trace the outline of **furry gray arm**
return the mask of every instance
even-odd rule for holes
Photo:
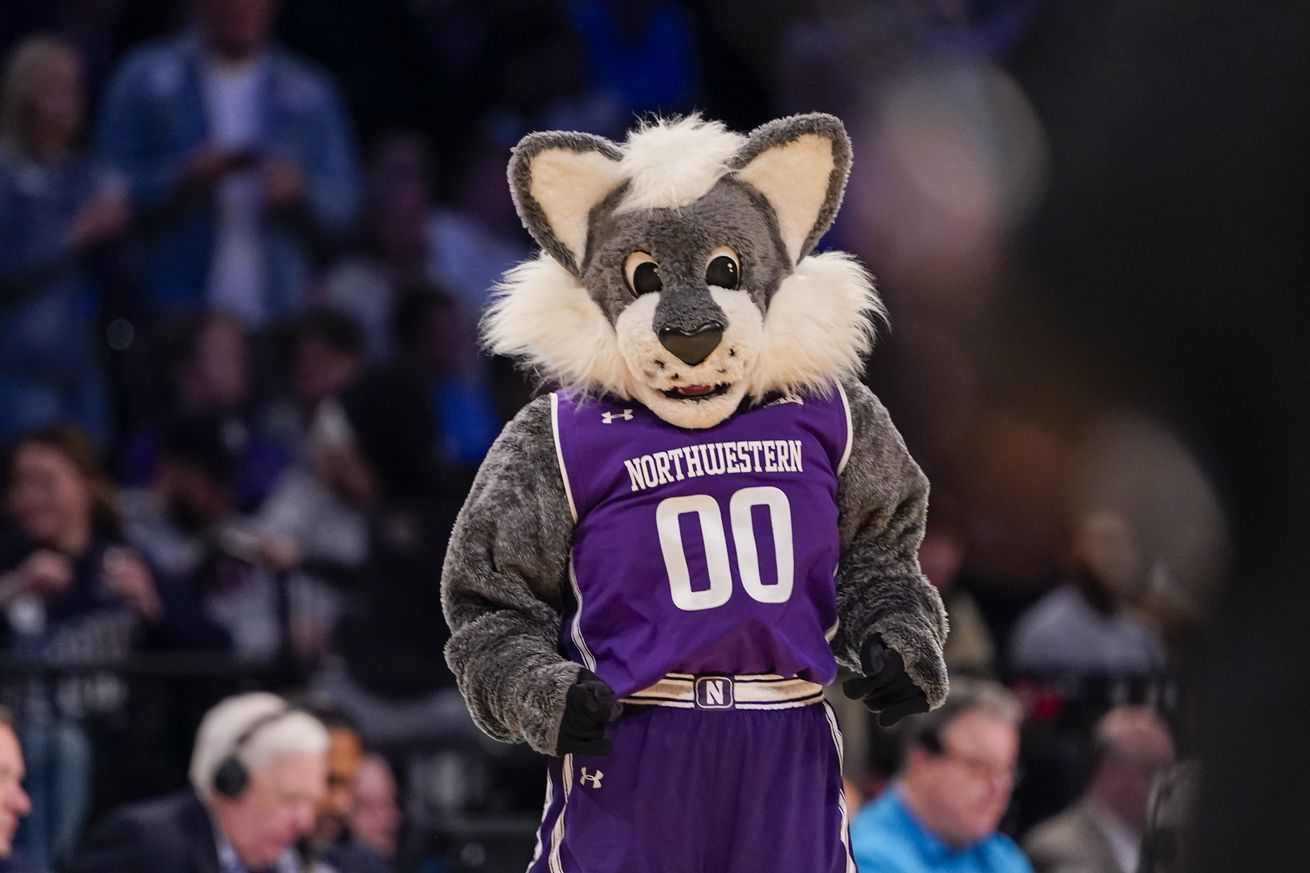
[[[541,397],[523,409],[506,427],[487,454],[454,527],[442,573],[442,607],[451,632],[445,656],[476,723],[486,734],[503,741],[525,740],[537,752],[554,754],[567,691],[578,675],[579,665],[561,656],[558,643],[573,525],[556,458],[548,397]]]
[[[836,580],[839,628],[831,646],[841,664],[861,673],[860,652],[874,632],[902,656],[908,675],[925,694],[931,707],[939,706],[947,696],[948,684],[943,652],[948,623],[940,595],[920,571],[917,554],[924,532],[929,489],[927,479],[909,454],[886,409],[866,386],[853,380],[843,380],[852,422],[852,449],[838,486],[839,525],[842,556]]]

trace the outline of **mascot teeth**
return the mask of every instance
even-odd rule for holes
[[[705,399],[719,396],[727,392],[730,386],[725,383],[716,385],[693,385],[665,390],[663,394],[668,397],[676,399]]]

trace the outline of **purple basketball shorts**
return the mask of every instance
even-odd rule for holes
[[[615,749],[609,757],[570,755],[549,760],[545,809],[530,873],[853,873],[841,776],[841,738],[835,715],[821,697],[821,686],[801,680],[769,676],[671,676],[625,699],[624,715],[608,729]]]

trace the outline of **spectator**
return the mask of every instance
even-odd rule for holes
[[[400,285],[431,281],[428,244],[425,231],[430,209],[431,161],[425,142],[415,134],[395,133],[382,137],[372,150],[359,251],[336,265],[326,276],[324,294],[326,304],[352,317],[362,327],[370,354],[376,362],[389,357],[392,349],[390,325]]]
[[[356,840],[349,828],[349,817],[352,809],[363,752],[362,740],[352,718],[331,706],[311,705],[311,709],[328,730],[329,742],[327,757],[327,789],[317,807],[315,827],[306,842],[305,862],[315,864],[320,873],[389,873],[391,867],[374,850]]]
[[[156,626],[164,620],[164,605],[150,569],[121,539],[114,487],[101,470],[88,435],[74,425],[53,424],[25,435],[18,445],[11,460],[8,502],[15,530],[0,542],[0,649],[9,655],[49,664],[64,661],[110,661],[126,657],[141,626]],[[122,703],[123,685],[112,680],[89,684],[67,678],[51,690],[35,680],[25,688],[22,740],[29,759],[33,814],[22,836],[25,859],[36,870],[45,870],[68,848],[80,829],[89,799],[91,748],[81,722],[88,715],[117,711]]]
[[[312,831],[315,807],[325,792],[328,737],[324,727],[308,713],[291,708],[277,695],[257,692],[227,698],[209,711],[199,727],[190,768],[191,788],[119,810],[92,832],[71,868],[74,873],[208,873],[215,871],[299,871],[293,844]]]
[[[362,251],[338,264],[328,275],[325,286],[326,303],[352,315],[363,328],[371,355],[378,360],[391,356],[393,311],[405,287],[437,284],[449,289],[459,302],[471,336],[492,287],[509,267],[530,256],[504,182],[504,162],[498,150],[477,151],[459,175],[455,202],[438,208],[432,199],[436,183],[431,149],[419,135],[403,131],[385,134],[372,149]]]
[[[376,498],[376,479],[367,457],[363,456],[341,402],[331,398],[320,404],[308,437],[309,469],[293,468],[285,473],[254,521],[260,553],[272,568],[288,575],[288,594],[292,601],[292,632],[296,651],[305,663],[314,664],[331,649],[333,628],[342,613],[344,598],[357,587],[359,575],[369,556],[369,510]]]
[[[125,59],[107,90],[100,121],[99,144],[104,156],[127,175],[133,197],[160,225],[146,255],[142,283],[155,311],[164,316],[208,308],[233,311],[252,329],[301,309],[310,253],[317,242],[345,233],[353,219],[356,203],[356,178],[351,134],[335,88],[326,77],[271,39],[276,0],[199,0],[194,5],[193,27],[178,37],[139,48]]]
[[[389,749],[418,741],[434,747],[464,745],[477,737],[442,656],[446,628],[431,619],[440,605],[438,587],[432,584],[432,568],[440,564],[462,493],[449,490],[434,459],[435,426],[422,389],[400,372],[376,371],[365,374],[341,399],[343,448],[348,448],[350,489],[368,524],[367,557],[335,632],[335,646],[342,663],[328,666],[318,678],[319,689],[355,719],[366,742]]]
[[[199,613],[190,647],[231,651],[249,661],[269,660],[279,652],[283,639],[279,622],[278,588],[272,574],[265,569],[256,538],[235,508],[236,477],[242,456],[241,431],[228,427],[225,419],[210,415],[184,415],[173,420],[161,433],[158,462],[148,489],[129,491],[123,497],[126,534],[176,586]]]
[[[291,379],[291,395],[271,404],[264,416],[264,432],[289,449],[294,461],[307,466],[310,462],[309,442],[310,426],[321,402],[338,395],[361,374],[366,363],[364,338],[357,322],[347,314],[331,309],[316,309],[305,316],[295,325],[290,338],[289,366]]]
[[[127,201],[113,176],[75,150],[85,107],[82,63],[74,47],[55,37],[32,37],[20,44],[10,58],[0,90],[0,404],[6,412],[0,422],[0,443],[9,443],[25,431],[61,419],[77,420],[102,445],[108,438],[107,400],[94,340],[97,300],[86,269],[91,255],[123,232],[129,217]]]
[[[141,427],[129,438],[123,461],[125,483],[139,487],[150,480],[154,472],[161,427],[182,416],[213,416],[230,446],[238,452],[238,466],[234,474],[234,502],[241,511],[252,511],[261,504],[290,460],[291,449],[263,431],[255,411],[253,357],[247,332],[237,318],[224,312],[205,312],[180,321],[164,351],[165,394],[161,419]]]
[[[10,465],[9,508],[17,529],[0,548],[0,599],[6,607],[7,620],[0,630],[8,651],[45,657],[61,656],[104,657],[126,654],[133,619],[154,621],[162,617],[162,606],[147,564],[123,545],[115,488],[101,469],[87,434],[75,425],[55,424],[29,432],[18,444]]]
[[[8,858],[12,853],[14,837],[20,820],[30,812],[30,800],[23,787],[25,770],[22,752],[10,714],[5,710],[0,710],[0,858]]]
[[[1133,610],[1131,597],[1140,592],[1144,579],[1144,563],[1130,518],[1113,509],[1096,508],[1082,512],[1075,520],[1071,552],[1070,580],[1038,601],[1019,619],[1011,643],[1011,668],[1018,672],[1043,676],[1061,673],[1155,673],[1165,668],[1164,644],[1158,633]]]
[[[1009,803],[1016,777],[1021,711],[1018,701],[1001,686],[980,680],[956,679],[943,707],[919,717],[907,726],[907,755],[897,783],[856,815],[850,829],[852,853],[861,870],[906,873],[945,871],[952,873],[1031,873],[1031,867],[1017,846],[996,829]]]
[[[376,752],[366,752],[361,759],[356,778],[354,801],[349,817],[349,830],[357,842],[372,849],[387,862],[394,862],[398,854],[402,815],[399,807],[396,782],[389,764],[386,759]]]
[[[965,560],[966,534],[959,526],[948,502],[936,496],[919,555],[921,566],[929,581],[940,591],[950,624],[950,632],[944,648],[944,656],[951,675],[995,676],[995,646],[991,632],[975,599],[969,591],[959,585],[959,574]]]
[[[496,415],[479,371],[474,337],[454,300],[437,289],[411,288],[399,300],[395,313],[395,328],[398,349],[397,362],[403,371],[423,384],[438,427],[436,450],[447,470],[463,470],[470,484],[473,475],[500,430],[501,422]]]
[[[506,184],[503,150],[480,141],[469,146],[456,178],[454,197],[431,211],[427,226],[431,277],[457,299],[461,310],[473,325],[484,310],[492,288],[510,268],[532,256]],[[543,129],[597,130],[596,125],[586,122],[571,126],[572,119],[554,119]],[[625,130],[626,118],[621,118],[616,131],[620,136]],[[560,50],[559,45],[542,50]]]
[[[1152,787],[1142,844],[1141,859],[1136,873],[1190,873],[1198,868],[1196,810],[1202,775],[1200,761],[1192,759],[1179,762],[1160,774]]]
[[[1172,735],[1166,723],[1152,710],[1139,707],[1122,707],[1111,710],[1097,724],[1094,733],[1094,760],[1090,784],[1082,797],[1068,810],[1037,826],[1027,837],[1023,846],[1038,873],[1137,873],[1150,793],[1155,779],[1176,761]]]

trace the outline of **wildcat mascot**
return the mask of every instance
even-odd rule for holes
[[[869,276],[848,254],[812,252],[839,208],[850,166],[850,145],[840,120],[816,113],[773,121],[745,137],[697,117],[651,123],[621,144],[579,132],[534,133],[513,151],[508,175],[518,212],[542,252],[507,273],[483,322],[489,348],[518,357],[563,387],[523,408],[491,448],[456,524],[443,570],[443,604],[452,633],[446,656],[477,724],[489,735],[549,754],[546,808],[530,873],[838,873],[852,870],[840,773],[841,735],[821,692],[842,663],[860,674],[845,685],[886,723],[940,704],[948,691],[942,652],[947,622],[939,597],[917,565],[929,488],[882,405],[858,379],[880,305]]]

